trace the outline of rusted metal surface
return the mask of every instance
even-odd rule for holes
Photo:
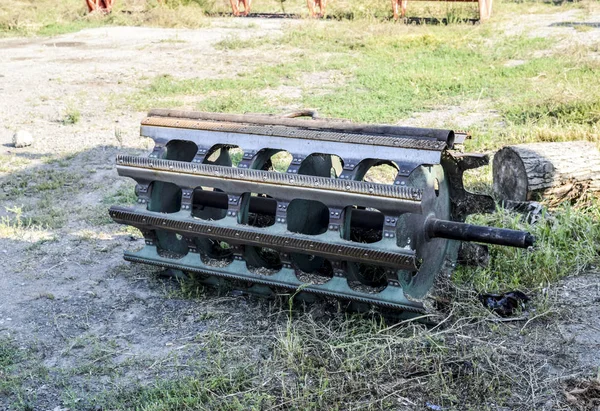
[[[310,120],[306,119],[277,116],[242,114],[244,115],[198,112],[191,112],[175,110],[156,109],[149,112],[147,118],[142,121],[142,125],[160,125],[168,127],[184,127],[195,128],[193,120],[199,120],[199,130],[208,125],[200,121],[210,122],[215,129],[221,125],[225,127],[234,127],[230,123],[238,123],[239,127],[260,126],[267,126],[267,129],[260,129],[261,134],[265,131],[276,126],[282,126],[296,128],[300,130],[311,130],[323,133],[327,132],[357,134],[359,144],[369,143],[368,138],[385,137],[405,138],[421,140],[436,140],[445,143],[450,149],[454,140],[454,131],[450,130],[375,124],[359,124],[347,121],[333,121],[317,119]],[[176,120],[171,122],[161,122],[161,117]],[[431,149],[443,150],[446,146],[438,145]]]
[[[149,117],[142,122],[143,126],[169,127],[183,129],[196,130],[255,135],[287,137],[309,140],[318,140],[334,142],[340,142],[346,144],[367,144],[371,145],[441,151],[446,147],[446,142],[427,137],[416,138],[407,133],[408,137],[398,137],[383,135],[368,135],[329,131],[319,131],[312,129],[301,129],[285,126],[272,125],[268,126],[222,122],[202,121],[182,119],[176,119]]]

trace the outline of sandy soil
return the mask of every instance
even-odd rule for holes
[[[201,319],[223,312],[216,327],[220,330],[228,328],[228,319],[247,316],[231,322],[238,333],[248,326],[254,333],[261,314],[260,303],[254,303],[250,310],[245,299],[221,298],[213,291],[206,308],[202,302],[169,298],[169,287],[178,287],[176,282],[160,279],[153,270],[123,263],[123,249],[141,247],[141,239],[106,221],[107,205],[102,200],[116,189],[132,190],[132,183],[119,178],[113,165],[117,152],[146,153],[150,143],[139,136],[139,123],[145,113],[117,109],[124,97],[159,74],[172,73],[182,77],[222,77],[235,57],[212,46],[231,35],[242,38],[258,35],[278,35],[282,21],[268,20],[249,23],[222,19],[203,31],[118,27],[87,30],[50,39],[0,39],[0,152],[17,165],[0,176],[0,217],[15,218],[14,206],[23,207],[25,216],[39,216],[40,197],[51,198],[53,211],[67,216],[63,227],[44,230],[20,230],[0,234],[0,337],[12,337],[26,348],[35,345],[44,366],[57,370],[67,370],[95,363],[90,354],[94,347],[116,347],[107,354],[118,363],[134,359],[146,365],[130,374],[132,380],[152,379],[163,372],[162,361],[175,355],[181,358],[194,354],[194,346],[185,348],[190,339],[211,330],[215,321]],[[53,409],[63,403],[60,392],[51,386],[31,387],[41,409]],[[19,129],[29,130],[36,138],[33,146],[21,149],[11,147],[12,134]],[[105,375],[94,381],[71,381],[82,391],[99,392],[113,384]],[[45,193],[36,188],[54,172],[70,181],[67,185]],[[241,61],[235,61],[238,70],[250,69],[257,57],[242,52]],[[64,115],[74,109],[80,112],[81,120],[75,124],[63,125]],[[24,180],[27,194],[14,196],[8,193]],[[0,398],[0,409],[5,409],[12,400]],[[241,30],[251,23],[253,29]]]
[[[14,206],[23,206],[24,215],[38,216],[36,212],[49,197],[54,210],[66,220],[61,227],[36,231],[15,229],[0,237],[0,337],[13,337],[23,348],[35,344],[43,364],[58,373],[95,363],[104,354],[120,365],[135,359],[137,366],[124,366],[117,377],[98,376],[70,377],[69,384],[76,392],[96,392],[110,388],[124,380],[145,381],[155,377],[182,373],[180,368],[163,365],[176,355],[180,362],[196,353],[190,341],[211,332],[255,333],[270,329],[268,306],[252,298],[221,296],[210,290],[202,301],[175,298],[176,281],[162,278],[151,269],[122,262],[122,250],[141,247],[141,240],[134,234],[106,222],[104,198],[120,187],[132,190],[132,184],[117,177],[113,162],[117,152],[145,153],[150,143],[137,134],[143,113],[120,109],[122,98],[158,74],[171,73],[179,77],[212,77],[226,75],[226,67],[234,63],[239,71],[250,68],[253,61],[280,58],[243,53],[241,59],[212,46],[229,35],[246,36],[278,35],[281,31],[281,20],[252,20],[252,29],[240,30],[245,23],[216,20],[210,28],[195,30],[115,27],[94,29],[52,38],[0,39],[0,153],[21,162],[0,175],[0,217],[15,217]],[[546,356],[557,378],[583,374],[597,366],[600,343],[600,282],[596,274],[568,279],[551,291],[561,318],[555,326],[536,328],[543,340],[544,332],[558,342]],[[38,399],[40,410],[63,406],[64,399],[52,384],[30,387]],[[436,127],[431,119],[466,116],[469,120],[465,128],[477,122],[477,107],[471,107],[466,115],[460,108],[448,108],[448,116],[418,114],[409,123]],[[34,146],[16,150],[10,144],[13,132],[23,128],[35,134]],[[58,188],[42,191],[41,181],[57,173],[70,182]],[[72,125],[63,124],[64,115],[75,107],[81,112],[81,121]],[[311,81],[336,82],[335,73]],[[23,194],[17,197],[10,194],[15,187],[21,187]],[[479,115],[489,115],[483,101]],[[0,398],[0,408],[6,408],[5,399]],[[552,29],[566,33],[573,28]],[[91,354],[100,347],[100,357]],[[531,24],[541,21],[537,15]]]

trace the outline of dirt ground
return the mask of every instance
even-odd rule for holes
[[[239,71],[250,68],[253,61],[268,61],[279,56],[259,56],[241,51],[243,57],[212,47],[228,36],[276,36],[282,32],[281,20],[254,20],[250,23],[224,19],[214,20],[208,28],[197,30],[116,27],[92,29],[53,38],[17,38],[0,40],[0,152],[13,162],[0,175],[0,216],[7,220],[16,216],[16,207],[22,207],[23,215],[63,221],[46,229],[5,228],[0,234],[0,337],[11,337],[25,350],[34,345],[39,359],[76,399],[69,398],[52,383],[27,387],[37,400],[37,409],[56,410],[77,399],[132,381],[149,381],[156,377],[185,374],[185,359],[195,355],[197,337],[214,332],[249,334],[269,331],[273,321],[268,303],[243,296],[220,295],[211,290],[201,300],[179,298],[176,280],[158,277],[156,270],[123,262],[122,251],[141,247],[142,241],[136,234],[106,221],[107,198],[117,191],[132,190],[134,184],[118,177],[113,162],[117,152],[146,153],[151,145],[137,133],[144,113],[123,108],[126,97],[158,74],[170,73],[178,77],[223,77],[234,63]],[[549,352],[542,353],[556,381],[589,374],[600,366],[600,275],[591,274],[570,278],[547,291],[558,314],[554,324],[538,325],[520,323],[518,327],[534,327],[538,339],[550,338],[555,342]],[[109,356],[115,367],[121,366],[117,375],[77,374],[69,371],[97,364]],[[11,146],[12,133],[21,128],[34,134],[35,145],[18,150]],[[432,126],[434,116],[422,114],[407,119],[407,123]],[[76,107],[81,119],[75,124],[65,124],[64,118]],[[559,35],[590,36],[592,32],[580,33],[571,28],[558,28]],[[447,108],[448,115],[467,116],[471,126],[473,113],[463,113],[460,108]],[[47,178],[59,180],[59,187],[47,188],[42,185]],[[12,399],[0,398],[0,409],[9,409]],[[533,26],[541,26],[539,15],[527,20]],[[550,20],[566,20],[554,15],[544,20],[544,28]],[[551,401],[542,406],[550,410],[556,404]],[[490,114],[482,101],[483,116]],[[18,186],[20,195],[12,195]]]

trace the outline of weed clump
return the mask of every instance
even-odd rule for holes
[[[495,214],[473,216],[472,223],[527,231],[533,234],[536,239],[535,247],[532,251],[498,246],[490,246],[490,264],[483,268],[461,267],[455,274],[456,284],[472,286],[481,291],[502,291],[520,288],[531,289],[544,287],[566,276],[579,274],[600,262],[600,206],[596,204],[583,208],[575,208],[569,205],[564,205],[550,213],[544,213],[541,219],[532,224],[525,222],[522,215],[516,214],[500,209]]]

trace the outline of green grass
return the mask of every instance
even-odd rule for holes
[[[118,186],[117,189],[111,192],[105,196],[102,200],[102,205],[130,205],[135,204],[137,200],[137,196],[135,194],[135,184],[131,181],[127,181],[126,183]]]
[[[522,388],[528,387],[525,375],[515,371],[520,367],[531,369],[539,361],[531,359],[531,346],[523,343],[518,351],[510,344],[503,344],[502,349],[496,346],[502,336],[486,330],[480,336],[489,339],[475,347],[467,335],[474,329],[464,323],[455,323],[443,330],[428,330],[419,325],[389,326],[376,317],[365,316],[314,318],[318,314],[289,311],[287,315],[281,312],[278,322],[264,334],[251,332],[245,335],[245,341],[240,342],[237,333],[233,335],[210,333],[197,337],[201,350],[193,355],[202,361],[188,361],[195,372],[177,379],[159,379],[154,383],[110,390],[96,397],[92,403],[104,408],[123,410],[260,410],[277,409],[300,410],[336,410],[359,409],[376,410],[399,409],[424,409],[428,403],[450,410],[510,408],[521,405],[531,405],[533,400]],[[546,387],[548,382],[534,373],[528,376],[540,387]]]
[[[71,108],[67,110],[61,122],[65,125],[72,125],[76,124],[80,121],[81,117],[81,114],[79,110]]]
[[[63,193],[73,192],[79,190],[84,185],[81,173],[50,168],[44,168],[42,169],[34,169],[19,173],[14,173],[4,180],[0,181],[0,186],[4,191],[8,198],[14,198],[25,195],[42,194],[45,192],[56,191]]]
[[[507,106],[504,111],[505,118],[512,123],[518,125],[540,125],[557,127],[566,126],[570,124],[576,124],[586,126],[594,126],[600,124],[600,101],[591,96],[584,95],[579,98],[566,98],[557,93],[553,96],[547,97],[542,100],[537,99]],[[589,71],[589,75],[579,72],[574,73],[574,79],[585,82],[598,73]]]
[[[30,163],[29,159],[17,156],[13,154],[7,155],[0,155],[0,173],[7,173],[15,171],[20,169],[26,166]]]
[[[236,112],[276,112],[281,104],[295,104],[319,109],[321,115],[367,122],[398,122],[416,112],[433,111],[441,106],[468,105],[480,100],[489,101],[491,110],[495,110],[508,126],[483,128],[469,147],[478,150],[494,149],[506,143],[542,140],[599,139],[600,93],[599,63],[591,59],[578,59],[568,52],[546,55],[553,43],[548,39],[524,35],[508,36],[494,31],[488,26],[456,26],[450,31],[443,27],[407,27],[391,24],[360,21],[331,24],[309,23],[287,29],[281,39],[261,39],[240,43],[244,48],[253,47],[264,53],[274,52],[282,46],[296,51],[279,64],[264,64],[230,78],[220,79],[178,79],[167,75],[157,77],[131,100],[139,111],[158,106],[178,106],[182,96],[197,96],[197,109]],[[338,70],[346,80],[341,84],[322,89],[319,84],[302,83],[303,75]],[[288,98],[284,95],[269,99],[260,94],[261,90],[274,89],[281,85],[299,87],[304,91],[300,100]],[[228,38],[217,44],[223,48],[237,48],[237,40]],[[512,67],[504,64],[511,60],[523,60],[524,64]]]
[[[523,215],[511,213],[500,209],[494,214],[472,218],[475,223],[528,231],[536,237],[536,246],[532,251],[498,246],[490,246],[490,264],[483,268],[460,267],[454,275],[454,281],[460,285],[472,287],[479,291],[501,291],[522,288],[533,290],[545,287],[568,275],[575,275],[584,272],[600,262],[600,204],[596,203],[590,206],[576,209],[569,205],[564,205],[555,210],[543,214],[538,222],[531,224],[526,223]]]
[[[0,367],[3,371],[17,363],[20,357],[20,354],[17,348],[14,344],[14,342],[6,338],[0,339]]]
[[[209,3],[191,1],[187,2],[173,1],[167,1],[167,6],[160,6],[156,0],[152,0],[142,3],[131,0],[116,1],[112,13],[108,15],[98,14],[89,15],[84,1],[74,0],[65,0],[58,2],[50,0],[24,0],[20,1],[0,4],[0,37],[29,35],[52,36],[78,31],[83,29],[114,25],[178,27],[199,28],[208,25],[201,7],[208,7]]]
[[[115,3],[112,13],[108,15],[98,14],[88,15],[85,2],[77,0],[65,0],[58,2],[50,0],[25,0],[0,4],[0,37],[29,35],[52,36],[73,32],[88,28],[114,25],[175,27],[180,28],[202,28],[210,24],[205,17],[205,12],[231,13],[231,9],[228,1],[202,0],[167,0],[163,6],[156,0],[140,2],[135,0],[122,0]],[[362,20],[372,22],[391,20],[392,15],[389,3],[373,0],[366,0],[359,2],[347,0],[338,0],[328,5],[328,15],[336,19]],[[408,9],[407,17],[422,17],[448,21],[452,24],[478,17],[477,5],[472,3],[458,3],[428,2],[426,3],[411,3]],[[252,12],[285,12],[299,14],[304,17],[308,16],[306,3],[301,1],[264,0],[253,4]],[[558,7],[539,1],[527,2],[527,13],[547,13],[559,9],[578,8],[589,12],[593,7],[587,1],[572,3],[564,2]],[[494,17],[523,12],[524,6],[510,2],[495,3]],[[240,27],[253,28],[251,24],[240,24]],[[576,28],[583,31],[587,28]]]
[[[244,112],[255,110],[270,111],[267,98],[258,96],[253,92],[268,87],[274,87],[281,83],[279,78],[266,69],[262,75],[251,76],[241,73],[235,79],[177,79],[170,75],[162,75],[153,79],[151,83],[140,92],[131,97],[130,101],[137,110],[145,110],[156,105],[165,106],[170,106],[169,101],[174,101],[174,106],[181,105],[176,98],[184,96],[196,96],[203,97],[196,108],[208,111],[239,111]]]
[[[12,409],[23,411],[31,411],[35,409],[33,405],[34,400],[31,394],[27,391],[26,387],[28,378],[41,378],[46,374],[45,369],[38,367],[35,368],[23,367],[28,358],[29,351],[19,349],[15,340],[5,337],[0,337],[0,397],[11,398],[10,405]]]
[[[17,237],[28,231],[41,233],[42,231],[62,228],[69,220],[69,208],[65,208],[65,202],[73,201],[69,197],[79,192],[85,186],[84,177],[81,173],[64,169],[68,165],[61,162],[69,161],[70,155],[60,159],[52,159],[51,164],[55,163],[61,168],[42,167],[12,171],[0,180],[0,191],[7,202],[5,207],[10,214],[1,218],[0,225],[0,231],[8,237]]]

